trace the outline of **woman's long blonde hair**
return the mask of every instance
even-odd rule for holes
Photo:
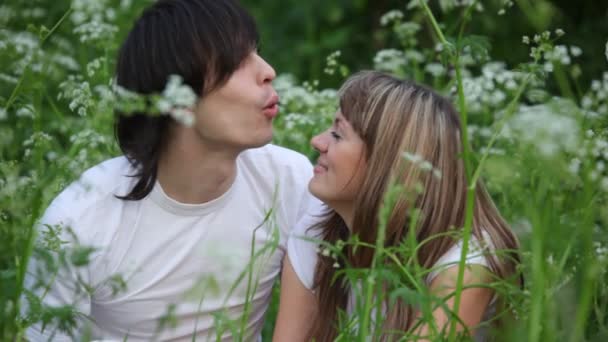
[[[420,214],[415,233],[417,243],[429,239],[418,251],[416,257],[421,268],[430,269],[458,241],[458,237],[444,233],[460,231],[464,225],[467,184],[462,154],[461,126],[458,114],[449,100],[429,89],[418,84],[375,71],[364,71],[351,76],[340,89],[340,111],[365,143],[365,156],[367,164],[363,183],[356,199],[352,230],[348,229],[341,217],[331,210],[322,223],[311,229],[321,229],[321,238],[330,243],[347,240],[351,234],[356,234],[363,243],[375,244],[379,223],[379,210],[388,189],[395,184],[411,190],[418,183],[424,188],[414,197],[404,194],[398,197],[387,219],[385,247],[398,246],[404,242],[410,228],[411,210],[417,208]],[[492,272],[503,280],[515,275],[519,257],[517,252],[518,241],[492,202],[481,181],[477,182],[474,205],[473,234],[478,242],[489,241],[495,251],[503,251],[487,258]],[[315,272],[315,289],[319,303],[319,313],[310,336],[317,341],[330,341],[335,340],[338,310],[346,310],[349,288],[342,277],[337,277],[333,258],[320,256]],[[414,315],[411,306],[398,301],[388,309],[383,330],[407,331],[412,327]],[[355,251],[347,246],[342,264],[354,268],[366,268],[371,266],[375,249],[358,247]],[[432,172],[426,172],[402,157],[404,152],[416,155],[431,163],[441,176],[434,176]]]

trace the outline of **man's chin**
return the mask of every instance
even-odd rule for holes
[[[272,138],[273,138],[272,134],[266,137],[256,139],[252,141],[246,142],[244,142],[241,146],[243,150],[262,147],[272,142]]]

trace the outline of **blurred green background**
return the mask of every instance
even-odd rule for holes
[[[374,53],[386,46],[391,46],[390,37],[380,25],[379,18],[390,9],[401,9],[408,19],[422,24],[428,41],[421,40],[419,44],[432,46],[434,42],[431,28],[418,11],[408,10],[409,0],[311,0],[307,1],[293,0],[268,1],[244,0],[242,2],[257,19],[262,39],[262,55],[274,66],[278,73],[291,73],[301,80],[320,80],[322,86],[337,86],[341,80],[338,76],[333,78],[323,74],[326,56],[338,48],[342,51],[341,61],[354,70],[371,67]],[[606,59],[602,57],[608,35],[608,1],[604,0],[515,0],[513,6],[505,6],[510,1],[496,0],[484,0],[479,2],[484,6],[484,12],[474,12],[468,32],[489,37],[492,48],[491,57],[495,60],[501,60],[512,66],[517,63],[528,59],[529,48],[522,43],[522,36],[527,35],[531,37],[536,33],[561,28],[566,33],[557,43],[579,46],[584,52],[580,59],[583,74],[580,84],[589,84],[590,78],[605,70]],[[446,13],[452,1],[439,0],[430,2],[439,21],[445,24],[449,35],[454,36],[460,16]],[[506,7],[506,13],[501,16],[495,15],[499,10]]]

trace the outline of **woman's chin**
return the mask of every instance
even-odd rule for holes
[[[324,196],[323,191],[323,187],[314,176],[309,183],[308,188],[309,192],[315,197],[321,201],[326,203],[326,196]]]

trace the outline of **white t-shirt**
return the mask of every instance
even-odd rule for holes
[[[319,214],[324,212],[323,206],[316,204],[311,207],[311,211],[304,216],[298,223],[292,232],[288,241],[288,245],[287,249],[290,262],[296,274],[301,282],[307,289],[312,290],[314,283],[314,274],[318,257],[319,249],[319,245],[315,240],[319,241],[321,232],[317,229],[310,229],[319,219]],[[443,270],[449,267],[458,265],[461,256],[462,248],[462,241],[457,243],[436,262],[426,279],[427,284],[430,284],[435,277]],[[477,239],[473,236],[470,241],[466,261],[467,265],[475,264],[484,266],[489,268],[489,264]],[[493,297],[484,315],[484,321],[492,317],[495,310],[495,303],[496,297]],[[476,332],[475,337],[476,341],[483,341],[487,331],[481,326]],[[349,299],[348,307],[349,313],[355,305],[355,298],[351,295]]]
[[[128,194],[135,182],[134,171],[124,156],[108,160],[86,171],[79,180],[68,187],[52,202],[41,220],[41,224],[70,226],[81,245],[98,247],[88,266],[60,273],[44,299],[44,303],[52,306],[72,304],[92,319],[93,338],[136,341],[163,340],[191,340],[193,333],[201,341],[216,340],[217,326],[213,318],[224,313],[229,320],[237,320],[236,327],[246,326],[245,341],[259,338],[274,281],[280,272],[289,233],[314,200],[307,190],[307,184],[312,175],[312,166],[305,156],[277,146],[267,145],[261,148],[246,150],[238,156],[236,178],[229,190],[218,198],[200,205],[184,204],[169,198],[158,183],[147,197],[138,201],[123,201],[114,196]],[[27,338],[32,341],[70,340],[49,326],[41,334],[39,325],[27,330]],[[127,290],[114,295],[107,279],[119,273],[126,280]],[[159,319],[167,315],[170,304],[177,324],[176,328],[167,327],[158,333]],[[78,276],[93,288],[92,296],[75,293],[74,284]],[[250,262],[250,256],[257,253],[250,277],[248,272],[238,281]],[[230,325],[226,325],[221,340],[231,340]],[[32,285],[36,262],[32,262],[27,282]],[[68,234],[62,234],[64,240],[73,241]],[[242,320],[244,310],[250,311],[248,317]],[[250,306],[245,305],[249,297]]]

